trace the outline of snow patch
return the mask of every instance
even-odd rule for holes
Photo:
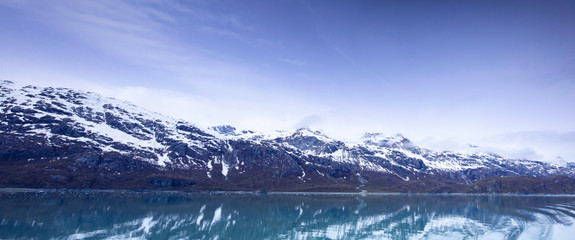
[[[223,158],[221,161],[222,168],[221,172],[223,176],[224,175],[226,178],[227,180],[227,176],[229,171],[229,166],[224,160]]]

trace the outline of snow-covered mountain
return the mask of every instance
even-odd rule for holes
[[[200,190],[254,190],[258,189],[300,191],[356,191],[360,190],[405,192],[409,191],[458,192],[465,191],[476,182],[496,176],[516,176],[545,177],[561,175],[575,177],[575,164],[557,165],[535,161],[504,158],[495,154],[475,153],[438,152],[418,147],[402,135],[386,136],[380,133],[366,133],[360,143],[346,143],[309,128],[269,133],[261,133],[249,130],[238,130],[231,126],[216,126],[205,129],[190,123],[158,114],[119,100],[103,97],[94,93],[61,88],[22,86],[10,81],[0,81],[0,159],[1,169],[0,186],[11,187],[121,188],[142,189],[169,188]]]

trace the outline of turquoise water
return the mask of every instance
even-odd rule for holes
[[[523,196],[484,196],[382,195],[374,196],[313,194],[309,195],[293,194],[225,194],[130,192],[13,192],[2,191],[0,195],[0,239],[231,239],[575,239],[575,197]]]

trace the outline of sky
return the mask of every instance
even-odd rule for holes
[[[308,126],[320,130],[331,137],[352,141],[366,132],[401,133],[418,145],[436,150],[493,152],[508,157],[556,162],[575,161],[575,1],[333,1],[171,0],[100,0],[96,1],[52,0],[0,0],[0,78],[24,83],[81,89],[128,101],[154,111],[189,121],[203,127],[226,124],[242,129],[265,131],[292,129]]]

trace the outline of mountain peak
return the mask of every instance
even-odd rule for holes
[[[391,136],[387,136],[379,132],[373,133],[365,133],[363,137],[362,136],[362,141],[364,144],[378,146],[378,147],[399,148],[409,150],[414,150],[416,147],[409,139],[398,133]]]
[[[309,134],[325,136],[325,134],[320,130],[314,130],[309,127],[303,127],[295,130],[296,133]]]
[[[236,131],[236,128],[232,126],[228,125],[217,125],[219,126],[213,126],[208,128],[212,130],[213,130],[221,134],[226,135],[237,135],[235,131]]]

